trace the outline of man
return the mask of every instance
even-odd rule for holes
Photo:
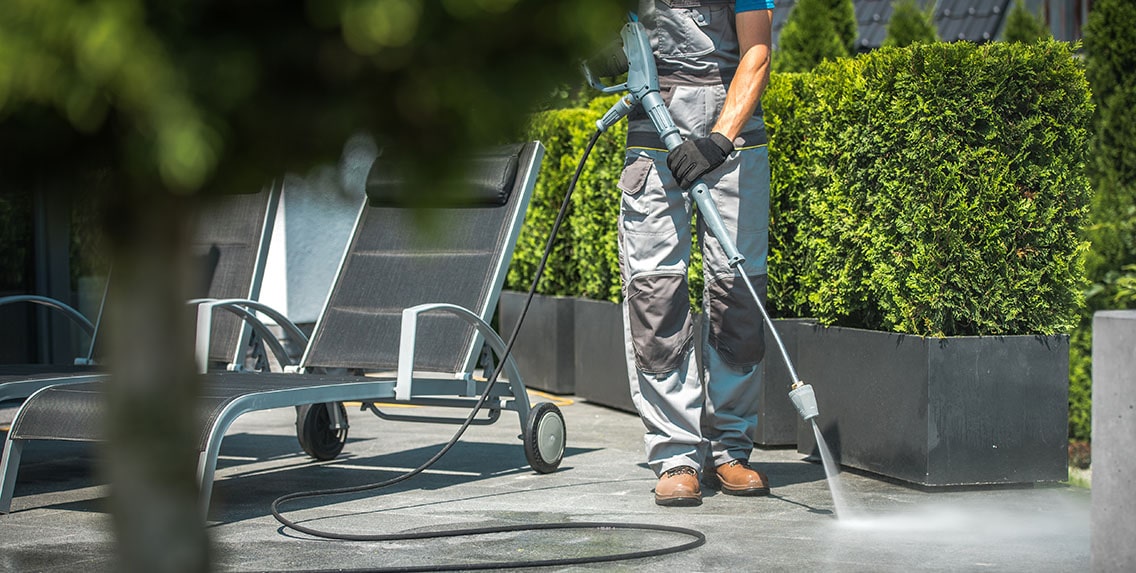
[[[641,3],[641,18],[650,30],[663,96],[685,142],[668,155],[649,119],[640,112],[630,118],[625,166],[619,184],[622,194],[619,228],[624,320],[632,398],[646,427],[645,443],[649,464],[659,477],[655,490],[656,503],[670,507],[701,504],[700,478],[719,483],[723,493],[734,495],[768,495],[767,477],[747,465],[756,423],[764,344],[761,316],[740,277],[729,266],[717,239],[698,220],[697,229],[704,265],[704,318],[700,331],[695,333],[689,307],[687,276],[692,240],[692,200],[686,191],[699,179],[708,184],[730,234],[747,260],[738,270],[747,273],[763,298],[765,294],[769,191],[769,170],[765,131],[759,101],[768,81],[773,0],[647,0]],[[700,368],[693,359],[695,343],[703,348]]]

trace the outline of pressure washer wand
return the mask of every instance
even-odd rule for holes
[[[600,75],[618,75],[625,63],[628,76],[627,83],[607,88],[594,79],[589,64],[583,66],[585,76],[592,85],[605,93],[628,92],[597,121],[597,129],[604,132],[631,112],[637,105],[641,105],[655,127],[665,147],[670,151],[684,142],[659,92],[657,71],[647,31],[633,13],[621,30],[623,58],[606,55],[599,59],[593,59],[592,63],[599,61],[609,66]],[[812,387],[800,379],[784,345],[752,282],[743,269],[738,268],[745,260],[728,232],[706,184],[699,179],[689,191],[698,207],[700,216],[724,250],[730,267],[737,270],[761,313],[763,320],[776,344],[793,382],[789,394],[790,399],[803,419],[809,422],[819,413]]]

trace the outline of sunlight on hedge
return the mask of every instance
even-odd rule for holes
[[[1068,333],[1081,304],[1086,244],[1080,235],[1088,211],[1089,189],[1085,174],[1090,108],[1084,72],[1067,44],[1048,42],[1031,45],[940,43],[887,49],[822,64],[810,74],[774,74],[763,100],[772,166],[769,302],[779,317],[813,317],[824,323],[933,336]],[[623,158],[622,142],[604,136],[579,184],[588,200],[573,200],[570,232],[549,271],[557,280],[542,285],[541,293],[618,300],[618,265],[615,227],[620,195],[616,187]],[[553,142],[542,178],[548,194],[559,198],[596,117],[612,102],[610,96],[596,100],[587,110],[548,111],[536,120],[532,135]],[[531,269],[542,242],[520,243],[513,265]],[[549,219],[559,203],[549,198],[534,202],[529,218]]]

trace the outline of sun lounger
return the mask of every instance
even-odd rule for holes
[[[280,191],[275,185],[255,193],[220,197],[204,202],[194,229],[191,246],[194,255],[200,262],[202,283],[199,294],[213,299],[238,297],[256,300],[259,293]],[[58,384],[95,381],[106,375],[97,363],[99,320],[94,323],[75,309],[60,301],[34,295],[19,295],[0,299],[0,305],[25,302],[45,306],[61,313],[85,331],[90,341],[86,355],[76,358],[74,365],[30,364],[0,364],[0,402],[26,398],[39,389]],[[223,316],[213,324],[212,340],[203,358],[216,367],[235,369],[242,363],[250,344],[251,329],[235,317]],[[105,291],[102,305],[107,301]]]
[[[317,457],[340,450],[346,437],[346,418],[339,401],[387,402],[469,408],[488,383],[477,376],[477,365],[483,341],[500,356],[506,345],[489,325],[536,178],[544,147],[533,142],[476,157],[469,177],[476,198],[458,205],[442,205],[421,212],[403,205],[399,182],[381,162],[373,166],[368,182],[369,203],[362,208],[327,301],[301,360],[285,373],[212,372],[203,376],[202,398],[196,406],[201,424],[198,473],[203,511],[207,511],[220,444],[225,431],[238,416],[251,411],[292,406],[302,407],[299,427],[304,448]],[[45,388],[28,399],[13,423],[0,464],[0,512],[9,512],[22,448],[28,440],[101,440],[99,420],[101,382]],[[533,408],[511,358],[506,364],[507,381],[495,382],[486,406],[492,420],[504,409],[518,413],[526,458],[536,472],[554,471],[564,451],[564,421],[556,407],[546,401]],[[217,300],[198,316],[214,316],[216,309],[225,309],[254,322],[253,312],[269,310],[255,301]],[[426,236],[421,231],[423,220],[433,231]],[[67,424],[58,423],[62,415],[71,416]]]

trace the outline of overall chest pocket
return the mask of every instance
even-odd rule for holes
[[[716,21],[725,17],[724,8],[698,7],[700,8],[670,8],[666,14],[660,13],[656,21],[655,37],[657,41],[656,50],[658,56],[667,59],[692,59],[712,53],[715,49],[713,34]]]

